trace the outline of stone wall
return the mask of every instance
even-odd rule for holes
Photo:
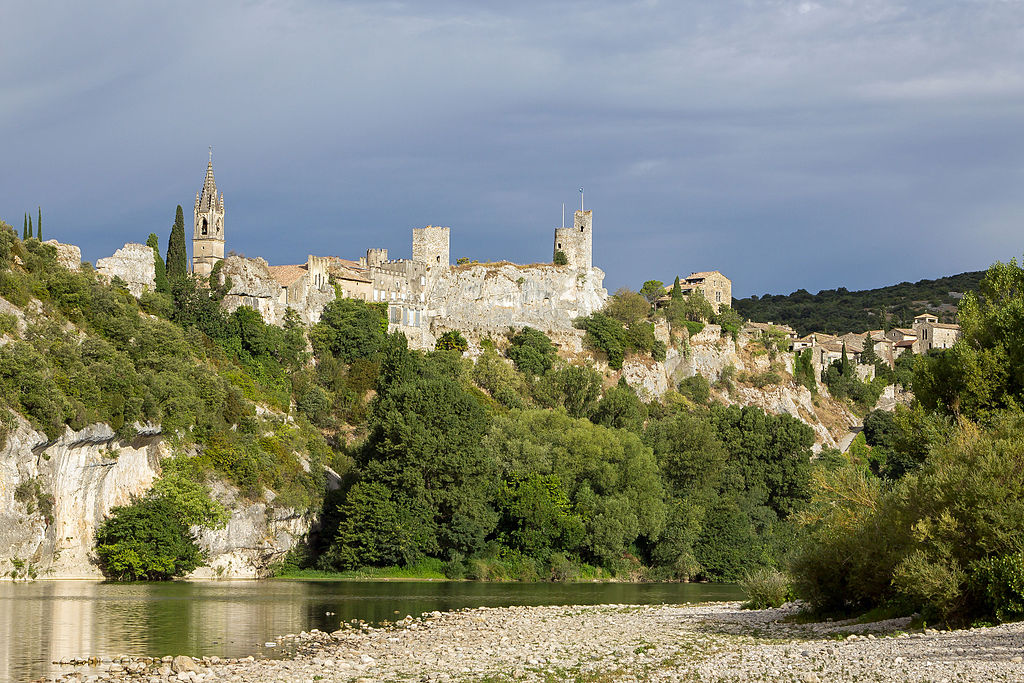
[[[428,318],[438,321],[438,326],[430,325],[434,329],[456,329],[462,332],[484,329],[506,331],[509,327],[518,328],[529,326],[553,334],[574,330],[573,323],[575,318],[588,315],[604,307],[608,292],[602,287],[604,272],[596,268],[582,272],[568,267],[545,265],[521,266],[505,263],[453,267],[436,280],[427,295]],[[432,348],[432,336],[424,335],[420,340],[409,340],[417,348]]]
[[[154,252],[150,246],[136,243],[128,243],[109,257],[97,260],[96,265],[96,270],[110,281],[117,276],[126,283],[129,291],[137,298],[147,289],[153,289],[155,285],[155,269]]]

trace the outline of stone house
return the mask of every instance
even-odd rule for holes
[[[925,313],[915,317],[913,327],[916,337],[916,342],[913,349],[915,353],[923,354],[933,349],[946,349],[952,347],[960,335],[960,326],[955,324],[940,323],[936,315]]]
[[[329,262],[328,258],[308,255],[306,264],[268,266],[270,273],[280,286],[279,303],[296,308],[304,306],[307,298],[314,292],[325,292],[331,289],[329,277]]]
[[[723,306],[731,308],[731,280],[718,271],[705,271],[692,273],[684,279],[679,280],[683,294],[689,296],[699,289],[703,291],[704,296],[718,313]]]
[[[359,262],[332,256],[328,258],[328,270],[331,280],[340,291],[340,297],[349,298],[370,302],[372,294],[372,281],[369,277],[368,269]]]

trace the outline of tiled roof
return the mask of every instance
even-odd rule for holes
[[[940,329],[946,329],[959,330],[960,326],[957,324],[937,323],[933,323],[932,327]]]
[[[271,274],[278,283],[284,287],[288,287],[292,285],[300,278],[307,273],[307,267],[304,265],[292,265],[270,266],[268,267]]]

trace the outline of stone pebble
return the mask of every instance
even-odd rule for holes
[[[908,619],[859,624],[849,621],[800,624],[786,620],[799,610],[794,604],[771,610],[747,611],[734,602],[647,606],[612,605],[481,608],[406,617],[392,624],[375,628],[362,623],[347,623],[331,634],[314,630],[279,638],[294,647],[292,658],[271,660],[174,657],[152,658],[117,657],[107,661],[91,658],[58,662],[78,667],[51,681],[115,681],[188,682],[324,681],[358,683],[373,681],[521,681],[594,680],[606,676],[617,681],[763,680],[805,683],[857,680],[884,681],[1024,681],[1024,623],[954,631],[909,632]]]

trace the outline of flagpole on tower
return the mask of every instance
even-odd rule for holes
[[[584,188],[581,186],[579,190],[581,197],[581,212],[585,211],[584,210]]]
[[[564,230],[565,224],[565,204],[563,201],[562,206],[562,227]]]

